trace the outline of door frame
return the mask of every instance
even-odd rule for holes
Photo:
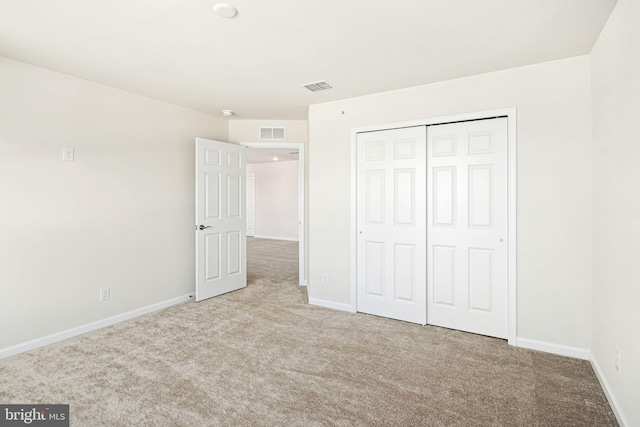
[[[508,331],[507,338],[510,345],[517,345],[517,244],[516,231],[517,211],[516,160],[517,138],[517,111],[515,107],[500,109],[408,121],[358,127],[351,129],[351,210],[350,233],[351,265],[351,312],[357,312],[357,167],[357,133],[379,131],[405,127],[426,126],[503,117],[507,117],[507,246],[507,291],[508,295],[507,304],[507,327]]]
[[[299,164],[298,173],[298,223],[299,263],[299,283],[302,287],[307,285],[306,268],[306,236],[305,232],[306,228],[305,191],[305,144],[293,142],[241,142],[240,144],[250,148],[281,148],[294,149],[299,152],[298,160]]]
[[[248,183],[248,179],[251,175],[253,178],[254,182],[253,195],[252,193],[253,199],[253,205],[255,210],[255,174],[253,173],[251,174],[247,173],[245,178],[247,183]],[[255,213],[254,211],[253,226],[253,235],[249,236],[247,232],[246,238],[247,237],[255,237]],[[248,214],[246,215],[247,219],[247,230],[249,227]],[[249,199],[249,192],[247,188],[246,194],[248,199]],[[248,203],[247,205],[247,211],[248,209]],[[248,184],[247,187],[248,189]]]

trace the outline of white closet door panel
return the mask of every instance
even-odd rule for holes
[[[410,302],[414,302],[414,298],[416,282],[414,276],[416,270],[415,245],[409,244],[395,244],[394,251],[395,258],[394,261],[394,299]]]
[[[371,170],[366,172],[364,179],[365,179],[366,197],[366,216],[365,220],[368,225],[383,225],[385,216],[385,190],[386,186],[385,181],[385,170]]]
[[[365,246],[365,274],[364,281],[366,295],[374,297],[384,297],[385,279],[385,272],[384,268],[385,264],[385,242],[366,241]]]
[[[432,221],[434,226],[443,227],[454,227],[456,218],[456,178],[457,174],[455,165],[451,167],[434,168],[432,176],[433,182],[433,204],[434,208],[432,212]]]
[[[427,181],[427,210],[429,218],[427,232],[428,291],[427,296],[428,323],[501,338],[507,338],[507,118],[493,119],[429,126],[427,132]]]
[[[433,245],[433,262],[431,266],[433,277],[433,303],[435,304],[453,307],[455,303],[455,294],[456,290],[455,281],[456,276],[455,272],[456,246]]]
[[[357,291],[357,311],[423,324],[426,324],[426,243],[425,239],[426,225],[426,129],[418,127],[363,133],[359,134],[357,140],[357,222],[358,226]]]

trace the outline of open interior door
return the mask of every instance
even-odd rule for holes
[[[245,287],[247,283],[246,262],[246,146],[204,139],[196,137],[196,302]]]

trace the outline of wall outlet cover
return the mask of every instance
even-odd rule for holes
[[[63,160],[66,161],[74,161],[74,148],[72,147],[63,147]]]

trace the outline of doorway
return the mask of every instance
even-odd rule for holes
[[[270,167],[270,164],[287,163],[293,160],[297,160],[297,174],[294,170],[294,178],[297,188],[295,196],[297,200],[292,204],[291,196],[287,196],[283,203],[287,204],[286,215],[289,219],[288,231],[280,229],[278,233],[261,232],[259,218],[261,214],[259,196],[261,181],[260,174],[255,172],[254,183],[256,199],[253,215],[257,222],[252,231],[255,238],[262,238],[278,240],[295,240],[291,237],[295,234],[298,245],[298,283],[303,286],[307,284],[305,263],[306,259],[305,218],[305,194],[304,143],[299,143],[258,142],[260,143],[241,143],[248,148],[248,160],[252,157],[259,158],[256,162],[264,165],[263,169]],[[291,219],[293,223],[293,227],[297,229],[297,233],[291,233]],[[270,223],[271,230],[278,229],[278,225]],[[271,184],[278,186],[277,182]],[[291,169],[289,164],[286,169]]]

